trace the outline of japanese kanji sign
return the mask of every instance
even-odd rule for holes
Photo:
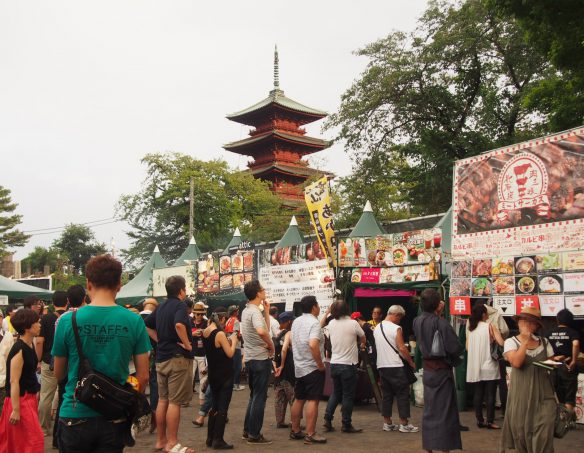
[[[334,227],[333,214],[331,208],[331,202],[329,184],[326,176],[305,188],[305,199],[310,216],[311,223],[313,224],[319,242],[326,256],[329,267],[334,267],[336,264],[336,241],[334,233]]]
[[[462,296],[455,296],[450,298],[450,313],[457,316],[464,315],[471,315],[471,306],[470,297]]]

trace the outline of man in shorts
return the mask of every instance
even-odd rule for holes
[[[156,358],[156,367],[159,398],[156,413],[157,436],[156,449],[179,451],[186,453],[194,453],[194,449],[183,447],[179,444],[178,435],[181,406],[190,403],[193,393],[192,383],[193,371],[191,320],[187,313],[187,307],[184,301],[186,297],[186,283],[184,278],[180,276],[170,276],[165,283],[167,298],[145,321],[149,336],[157,343]]]
[[[299,303],[303,314],[295,320],[292,326],[292,345],[294,360],[296,381],[294,391],[295,400],[291,412],[292,426],[290,434],[291,439],[304,439],[304,444],[319,444],[326,443],[326,438],[316,433],[316,424],[318,413],[318,406],[324,390],[325,368],[323,361],[324,351],[324,339],[321,326],[317,318],[320,313],[320,308],[315,296],[304,296]],[[301,432],[300,422],[305,405],[306,433]]]

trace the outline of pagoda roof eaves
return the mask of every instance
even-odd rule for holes
[[[280,139],[298,144],[324,149],[331,145],[331,141],[323,140],[323,139],[306,136],[295,135],[276,130],[273,130],[269,132],[237,141],[228,143],[222,146],[225,149],[231,151],[236,149],[250,146],[272,138]]]

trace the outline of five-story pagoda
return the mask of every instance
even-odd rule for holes
[[[310,108],[287,97],[279,86],[279,66],[277,47],[274,56],[274,88],[265,99],[248,108],[226,116],[229,120],[252,127],[247,138],[224,145],[224,149],[239,154],[253,157],[253,161],[248,164],[249,170],[255,177],[272,183],[272,190],[285,201],[286,205],[293,207],[304,200],[301,184],[314,175],[323,175],[328,173],[310,167],[303,157],[322,150],[331,145],[328,141],[308,136],[303,126],[328,116],[326,112]]]

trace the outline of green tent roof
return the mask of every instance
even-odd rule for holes
[[[243,242],[241,238],[241,234],[238,227],[236,229],[232,238],[228,245],[225,248],[222,253],[222,255],[227,255],[229,252],[229,248],[238,246]]]
[[[291,220],[290,224],[287,230],[284,235],[274,248],[280,248],[292,246],[304,243],[304,239],[299,229],[295,216],[293,216]]]
[[[361,217],[349,235],[349,237],[373,237],[384,234],[386,233],[384,231],[377,221],[373,213],[371,205],[369,201],[367,201]]]
[[[11,298],[18,299],[22,299],[27,296],[34,295],[40,299],[48,301],[52,299],[53,292],[47,290],[6,278],[6,277],[0,275],[0,295],[5,295]]]
[[[188,246],[179,258],[174,262],[174,266],[182,266],[190,263],[185,262],[187,261],[195,261],[199,259],[202,254],[196,243],[194,237],[191,237],[190,241]]]
[[[441,228],[442,232],[442,239],[441,246],[442,250],[448,253],[451,253],[452,235],[452,206],[444,215],[440,220],[435,226],[437,228]]]
[[[155,268],[162,268],[167,266],[159,251],[158,246],[156,246],[153,253],[147,263],[137,275],[133,279],[123,286],[117,296],[116,301],[119,305],[136,305],[145,298],[152,296],[152,270]]]

